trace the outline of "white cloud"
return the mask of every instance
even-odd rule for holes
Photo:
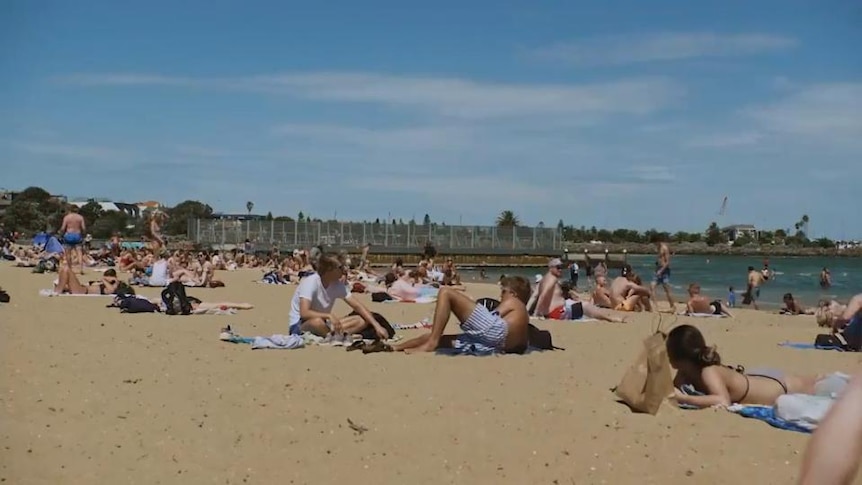
[[[139,74],[78,74],[61,78],[61,82],[83,86],[166,86],[191,88],[236,90],[290,96],[321,101],[363,103],[375,103],[397,108],[418,110],[428,113],[464,119],[479,119],[529,116],[572,115],[649,114],[672,103],[684,94],[683,87],[668,79],[657,77],[632,79],[585,85],[557,84],[511,84],[480,82],[460,78],[399,76],[369,73],[329,72],[305,73],[291,73],[269,76],[250,76],[234,78],[194,78]]]
[[[645,182],[670,182],[676,180],[676,177],[671,168],[667,166],[638,165],[633,167],[630,169],[636,179]]]
[[[690,148],[724,148],[754,145],[763,140],[763,134],[753,131],[749,132],[729,133],[718,133],[706,135],[695,136],[683,143],[683,146]]]
[[[560,43],[532,50],[532,54],[539,58],[566,62],[581,65],[618,65],[659,61],[670,61],[710,57],[728,57],[752,55],[787,49],[797,45],[794,39],[782,36],[761,33],[719,34],[707,32],[677,33],[666,32],[660,33],[598,37],[576,41]]]
[[[862,135],[862,83],[832,83],[811,86],[800,90],[773,104],[745,110],[746,114],[762,125],[764,129],[777,133],[831,142],[840,141],[858,143]]]

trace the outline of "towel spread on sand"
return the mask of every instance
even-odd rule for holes
[[[38,291],[40,296],[54,297],[58,296],[69,297],[113,297],[117,295],[112,294],[83,294],[61,293],[57,293],[52,289],[43,289]]]
[[[541,352],[545,350],[533,347],[529,347],[526,351],[521,354],[511,354],[501,351],[493,350],[477,349],[472,346],[467,346],[459,349],[451,348],[440,348],[435,351],[435,355],[454,356],[480,356],[478,357],[497,355],[523,355],[535,352]]]
[[[251,344],[252,350],[259,349],[297,349],[305,346],[305,342],[302,336],[298,335],[284,335],[278,334],[267,337],[262,336],[248,337],[243,337],[237,334],[228,327],[219,336],[220,340],[227,342],[239,344]]]
[[[433,296],[421,296],[414,300],[399,300],[395,299],[389,300],[384,301],[383,303],[421,303],[419,304],[433,303],[437,301],[437,296],[435,295]]]
[[[682,316],[687,316],[697,318],[727,318],[727,315],[723,314],[718,315],[710,313],[691,313],[683,311],[676,314]]]

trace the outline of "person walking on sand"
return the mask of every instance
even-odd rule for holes
[[[157,210],[152,213],[148,226],[148,235],[152,241],[152,251],[157,254],[165,245],[163,237],[161,233],[161,226],[167,218],[167,214],[159,210]]]
[[[667,243],[662,241],[657,241],[658,259],[656,265],[656,271],[651,283],[651,288],[652,298],[657,301],[655,293],[657,285],[661,285],[664,290],[666,296],[671,310],[675,310],[675,303],[671,294],[670,286],[671,266],[670,268],[671,258],[670,250]]]
[[[744,296],[742,304],[747,305],[751,305],[756,310],[758,310],[757,301],[760,296],[760,286],[766,281],[762,273],[762,272],[756,270],[753,266],[748,266],[748,284],[746,292]]]
[[[59,232],[62,233],[62,238],[65,248],[66,246],[65,256],[69,270],[72,270],[72,259],[73,253],[77,253],[80,264],[80,274],[84,275],[84,265],[83,250],[84,234],[86,230],[86,223],[84,219],[78,212],[78,207],[73,204],[69,206],[69,212],[64,216]]]

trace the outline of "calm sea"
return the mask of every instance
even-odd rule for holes
[[[769,257],[769,265],[775,276],[761,289],[761,301],[764,306],[780,306],[782,294],[790,292],[806,305],[815,305],[819,299],[828,297],[844,301],[862,291],[862,258],[782,257]],[[730,286],[739,294],[744,293],[747,283],[747,267],[752,266],[759,269],[763,267],[764,258],[760,257],[728,256],[675,256],[672,261],[671,283],[675,294],[683,295],[689,283],[698,282],[706,295],[725,299]],[[651,278],[655,267],[655,256],[630,256],[628,261],[647,283]],[[544,272],[542,268],[493,268],[486,271],[490,281],[496,281],[502,274],[521,275],[533,278],[535,274]],[[819,284],[819,273],[824,266],[832,273],[833,287],[822,291]],[[467,280],[478,278],[478,271],[462,271]],[[580,281],[585,282],[585,274],[581,268]],[[610,270],[615,277],[619,270]],[[741,297],[737,296],[737,303],[741,302]]]

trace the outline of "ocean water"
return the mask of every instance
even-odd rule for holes
[[[783,294],[790,292],[805,305],[815,305],[820,298],[834,298],[845,302],[849,297],[862,292],[862,258],[784,257],[769,257],[769,266],[775,275],[762,287],[759,306],[774,308],[780,307]],[[737,294],[737,305],[742,301],[741,293],[745,291],[747,284],[747,269],[749,265],[761,270],[764,262],[764,257],[726,256],[674,256],[671,265],[672,272],[670,282],[675,295],[684,296],[690,283],[696,282],[701,285],[703,293],[711,297],[726,299],[731,286]],[[646,284],[651,280],[655,266],[655,256],[629,256],[628,261]],[[490,281],[497,281],[502,274],[527,276],[532,279],[536,274],[544,273],[544,268],[488,268],[486,272]],[[833,286],[823,291],[819,285],[819,273],[825,266],[831,271]],[[466,270],[462,274],[466,280],[478,279],[478,271]],[[586,274],[581,268],[579,286],[583,288]],[[616,276],[619,270],[610,269],[611,275]],[[563,277],[568,278],[567,270]]]

